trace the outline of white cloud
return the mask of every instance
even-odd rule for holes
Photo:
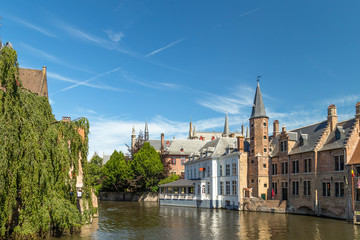
[[[17,17],[8,17],[9,19],[18,23],[24,26],[37,31],[45,35],[53,38],[57,38],[57,36],[46,29],[42,27],[34,25],[29,22]]]
[[[156,54],[175,45],[185,40],[185,38],[180,38],[182,39],[179,39],[163,47],[153,51],[146,55],[146,57],[148,57]]]
[[[66,82],[73,83],[75,84],[60,90],[54,93],[52,93],[52,95],[56,94],[62,91],[68,90],[69,89],[74,87],[72,86],[79,86],[81,85],[93,88],[105,90],[116,91],[125,91],[125,90],[117,88],[112,87],[107,85],[100,85],[89,83],[89,81],[82,81],[75,80],[71,78],[66,77],[56,73],[51,72],[47,72],[47,77],[51,79],[54,79]]]
[[[125,35],[121,32],[116,32],[118,33],[111,31],[113,30],[105,30],[104,32],[108,34],[108,36],[113,42],[118,43]]]

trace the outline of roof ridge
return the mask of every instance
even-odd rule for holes
[[[290,132],[302,129],[303,128],[313,126],[317,124],[324,123],[322,122],[327,122],[327,120],[326,120],[312,124],[301,127],[287,131]]]

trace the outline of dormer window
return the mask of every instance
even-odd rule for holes
[[[183,147],[182,149],[181,147],[180,152],[183,153],[184,151]]]
[[[339,129],[336,129],[335,134],[335,139],[338,140],[341,138],[341,134]]]
[[[300,135],[299,141],[299,145],[302,146],[304,145],[304,138],[301,136]]]

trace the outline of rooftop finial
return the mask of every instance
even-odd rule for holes
[[[257,77],[257,81],[259,84],[261,76],[262,75],[258,75]]]

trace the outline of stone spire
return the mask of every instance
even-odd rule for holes
[[[224,126],[223,136],[229,136],[230,133],[228,119],[228,115],[226,111],[225,123]]]
[[[148,141],[149,139],[149,133],[147,121],[146,119],[145,128],[144,141]]]
[[[247,127],[246,130],[246,137],[248,140],[249,136],[249,127]]]
[[[195,137],[196,135],[196,129],[195,124],[193,130],[193,135],[191,136]]]
[[[190,121],[189,132],[189,134],[188,139],[192,139],[192,118]]]
[[[255,118],[264,117],[268,118],[268,116],[266,114],[264,105],[261,93],[260,86],[259,81],[260,83],[259,77],[257,81],[257,86],[255,95],[254,102],[252,109],[251,117],[249,118]]]

